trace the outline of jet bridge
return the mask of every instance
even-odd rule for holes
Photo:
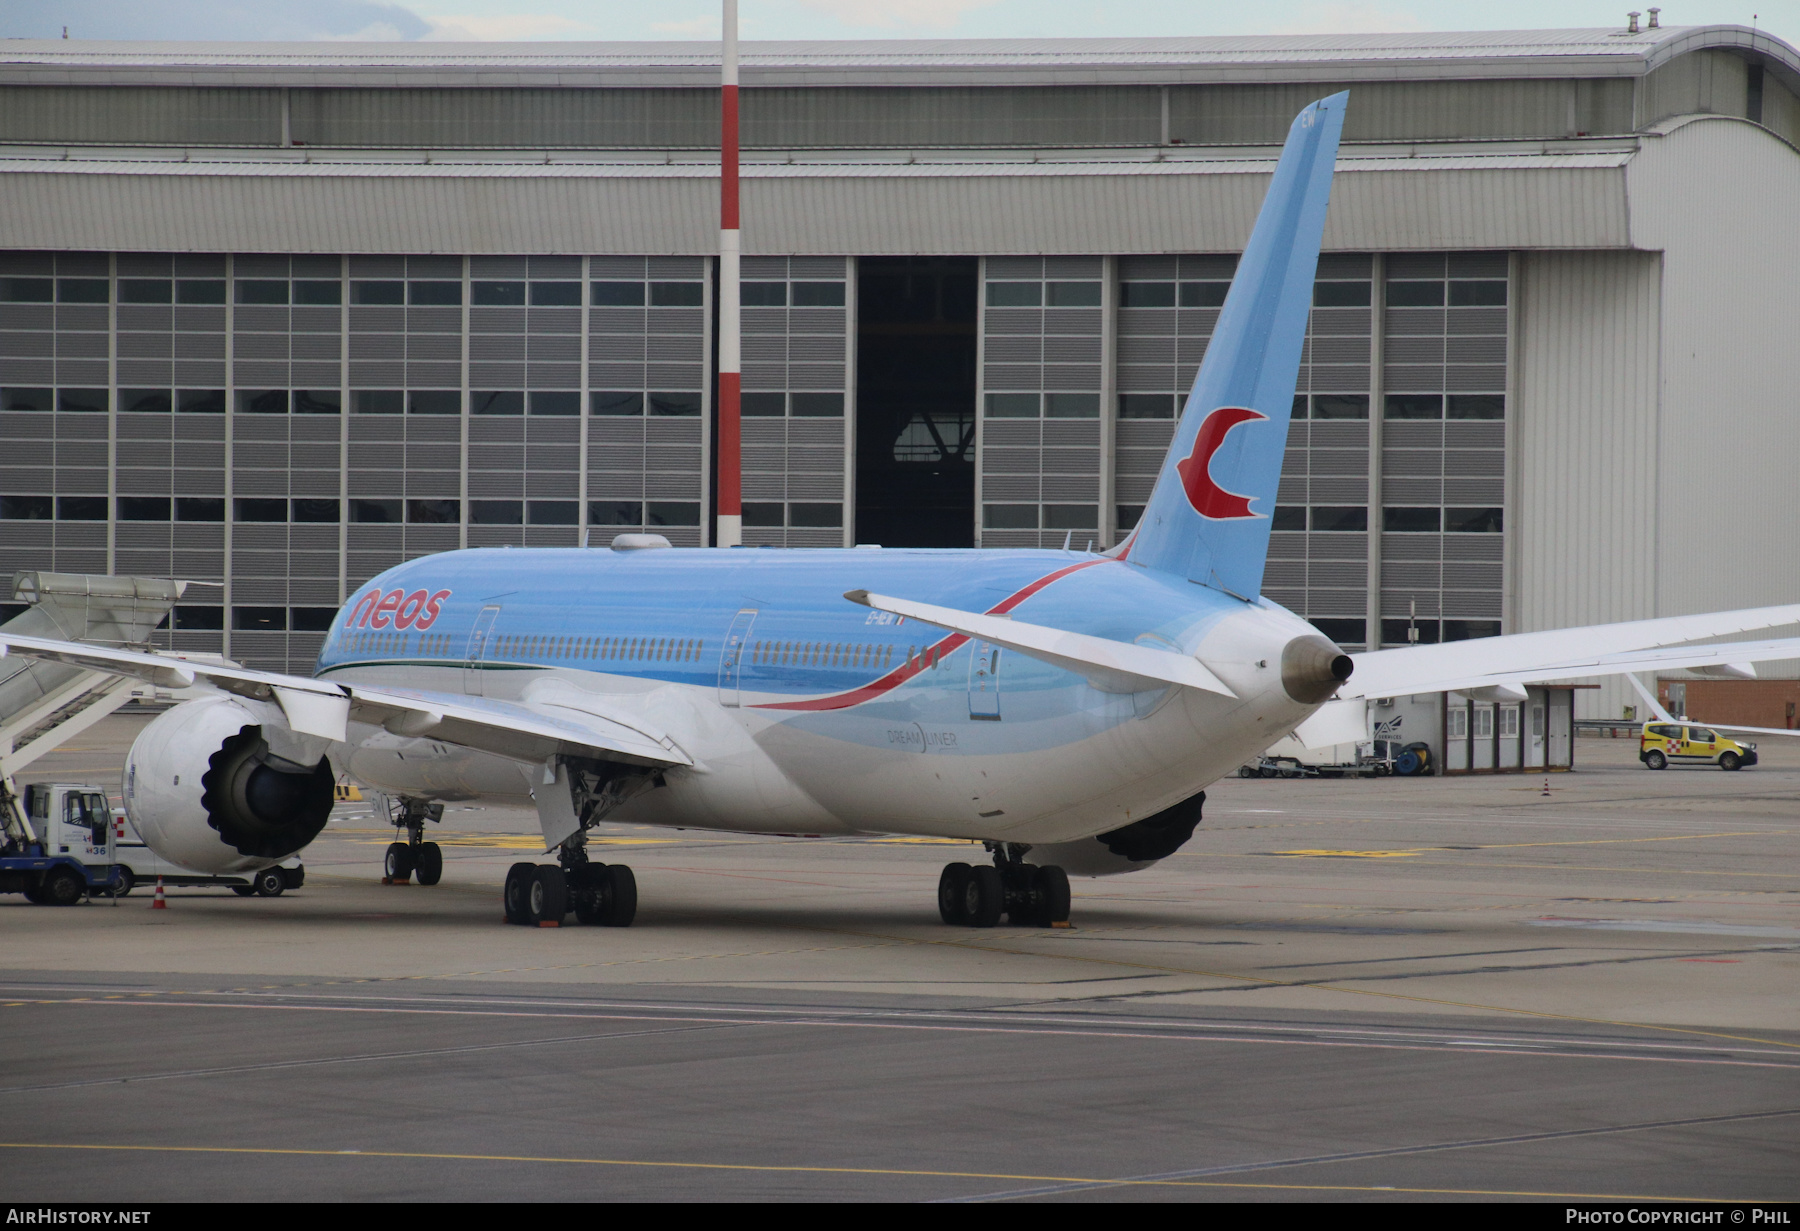
[[[63,664],[17,657],[0,657],[0,842],[29,842],[31,837],[15,787],[14,776],[38,758],[73,739],[122,706],[145,686],[134,680]],[[36,572],[17,573],[12,587],[13,600],[30,606],[0,627],[13,634],[84,642],[116,648],[149,649],[151,633],[167,619],[188,583],[166,579]]]

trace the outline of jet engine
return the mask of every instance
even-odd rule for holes
[[[245,874],[276,864],[306,846],[324,827],[334,803],[334,772],[325,754],[327,741],[299,734],[288,728],[278,706],[268,702],[223,696],[186,702],[157,717],[136,738],[127,759],[124,780],[124,806],[136,830],[159,856],[189,868],[214,875]]]
[[[1032,864],[1061,866],[1070,875],[1098,877],[1146,869],[1170,855],[1190,839],[1201,818],[1206,793],[1201,792],[1162,811],[1112,831],[1079,841],[1032,846],[1029,857]]]

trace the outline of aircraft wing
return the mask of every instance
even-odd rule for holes
[[[1736,733],[1793,737],[1800,737],[1800,730],[1784,728],[1773,728],[1727,724],[1675,718],[1634,675],[1627,675],[1626,679],[1645,701],[1655,719],[1666,723],[1701,726],[1716,730]]]
[[[1185,654],[1012,620],[854,590],[843,595],[849,601],[958,632],[1015,651],[1085,677],[1099,689],[1110,692],[1139,692],[1176,684],[1235,698],[1235,693],[1200,662]]]
[[[162,688],[179,689],[202,683],[228,693],[277,703],[294,731],[336,741],[347,740],[350,720],[378,725],[395,734],[424,737],[525,762],[542,762],[560,753],[653,766],[689,766],[694,761],[668,736],[636,729],[625,722],[564,705],[546,706],[374,685],[346,684],[164,654],[0,634],[0,656],[11,654],[69,664],[89,670],[140,679]]]
[[[1345,698],[1372,698],[1518,684],[1573,677],[1800,657],[1800,639],[1696,646],[1682,643],[1800,622],[1800,604],[1619,623],[1375,651],[1353,655],[1356,670],[1339,695]]]

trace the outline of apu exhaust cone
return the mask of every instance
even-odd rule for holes
[[[1354,667],[1353,660],[1330,641],[1317,634],[1294,638],[1283,650],[1281,661],[1281,678],[1286,693],[1293,701],[1309,704],[1320,703],[1330,698],[1351,675]]]

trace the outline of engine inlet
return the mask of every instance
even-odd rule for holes
[[[334,802],[334,775],[326,759],[311,768],[292,766],[273,757],[259,727],[244,727],[213,754],[201,783],[208,824],[241,855],[262,858],[284,858],[303,848],[324,828]]]
[[[1329,699],[1352,674],[1355,662],[1333,643],[1321,636],[1309,635],[1295,638],[1284,648],[1281,659],[1281,676],[1284,689],[1292,700],[1313,705]]]

